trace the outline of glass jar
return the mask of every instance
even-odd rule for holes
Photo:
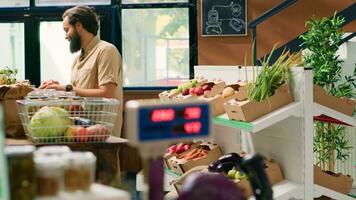
[[[10,194],[11,200],[33,200],[35,197],[36,186],[35,182],[33,154],[35,147],[30,145],[25,145],[23,146],[9,146],[5,147],[5,153],[7,157],[8,162],[8,166],[10,187]]]
[[[64,190],[68,192],[74,192],[78,190],[89,191],[92,183],[94,182],[95,178],[96,158],[94,154],[90,152],[72,152],[74,153],[67,154],[63,156],[64,160]]]
[[[37,156],[35,157],[36,179],[37,190],[36,191],[37,196],[55,196],[59,193],[63,180],[62,182],[63,172],[63,162],[59,156],[45,156],[41,155],[43,156]]]
[[[35,156],[60,156],[60,157],[64,155],[65,154],[70,153],[72,152],[68,146],[45,146],[38,148],[35,152]]]

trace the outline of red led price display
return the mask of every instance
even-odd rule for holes
[[[185,108],[184,113],[184,119],[188,120],[191,119],[199,119],[201,116],[201,108],[199,107],[187,107],[189,108]]]
[[[175,117],[175,111],[172,109],[156,109],[158,110],[153,110],[151,116],[151,121],[156,122],[163,122],[172,121]]]
[[[185,133],[190,134],[199,134],[201,130],[202,126],[201,122],[197,121],[195,122],[189,122],[184,124],[184,129]]]

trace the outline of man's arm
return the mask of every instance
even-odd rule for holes
[[[99,97],[114,98],[115,90],[117,90],[117,87],[115,83],[107,83],[102,85],[97,89],[86,89],[75,87],[73,87],[73,90],[77,96],[88,97]],[[65,86],[63,85],[53,84],[48,86],[47,85],[46,89],[53,89],[65,91]]]

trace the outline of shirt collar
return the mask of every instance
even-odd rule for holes
[[[99,41],[99,40],[98,36],[94,36],[89,43],[86,48],[82,48],[81,51],[80,60],[84,59],[88,54],[94,47]]]

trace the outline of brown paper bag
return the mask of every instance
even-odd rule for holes
[[[16,100],[21,99],[23,99],[32,89],[28,83],[15,83],[17,84],[9,85],[0,85],[0,101],[2,105],[3,109],[4,122],[5,128],[6,136],[14,137],[18,137],[23,136],[25,135],[23,127],[18,112],[17,103],[16,105]]]

